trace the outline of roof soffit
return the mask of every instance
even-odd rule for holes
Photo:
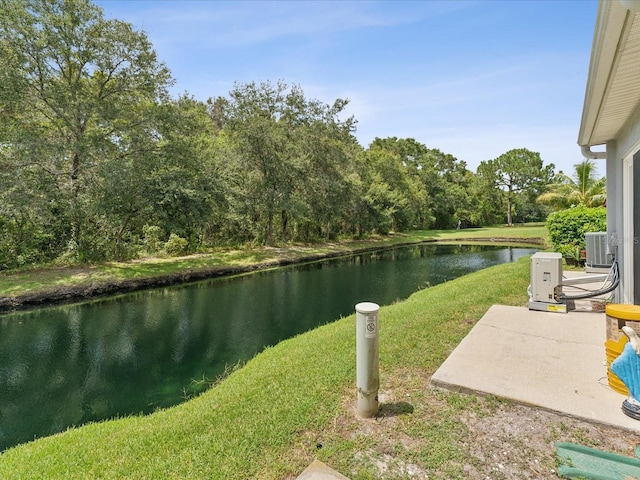
[[[580,145],[597,145],[605,143],[615,137],[640,101],[640,14],[634,14],[625,9],[619,2],[603,0],[599,5],[584,103],[578,141]]]
[[[603,104],[595,125],[592,141],[596,144],[600,144],[615,138],[640,101],[640,15],[635,14],[630,20],[629,34],[624,39],[623,50],[618,52],[619,61],[615,63],[615,69],[612,73],[610,80],[610,87],[606,92]]]

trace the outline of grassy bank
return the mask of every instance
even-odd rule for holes
[[[360,420],[355,412],[354,317],[345,318],[269,348],[196,399],[145,417],[133,417],[93,424],[14,448],[0,455],[0,478],[168,478],[273,479],[294,478],[316,457],[354,479],[379,478],[379,462],[415,466],[432,478],[465,478],[461,456],[464,451],[465,424],[459,413],[474,408],[475,398],[430,389],[429,377],[492,303],[524,305],[530,269],[526,258],[514,263],[491,268],[418,292],[403,302],[380,309],[381,417],[373,420]],[[384,478],[407,478],[401,472]],[[390,445],[387,438],[401,439]]]
[[[308,245],[294,244],[279,248],[260,247],[237,249],[214,249],[209,253],[177,258],[146,258],[129,262],[111,262],[92,266],[25,269],[20,271],[0,272],[0,297],[11,298],[72,288],[94,290],[100,285],[111,284],[174,276],[247,268],[266,268],[286,262],[293,262],[330,255],[344,254],[365,249],[427,241],[476,241],[499,242],[523,240],[528,241],[545,241],[547,234],[544,224],[527,224],[526,226],[500,227],[454,230],[429,230],[369,238],[364,240],[348,240],[330,243]]]

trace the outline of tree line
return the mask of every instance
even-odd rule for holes
[[[174,81],[167,66],[159,60],[146,35],[124,21],[104,19],[101,9],[86,0],[0,0],[0,270],[51,262],[71,263],[129,259],[145,254],[184,254],[222,245],[326,241],[342,236],[356,237],[415,229],[468,227],[546,218],[548,207],[536,202],[554,176],[553,165],[544,166],[539,154],[522,148],[481,163],[476,173],[468,170],[465,162],[413,139],[377,138],[365,149],[355,139],[356,119],[345,115],[348,99],[337,99],[330,105],[306,96],[300,86],[268,81],[236,84],[229,93],[201,102],[187,93],[175,99],[168,93]]]

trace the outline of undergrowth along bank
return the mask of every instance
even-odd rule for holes
[[[216,249],[208,253],[176,258],[147,258],[128,262],[68,267],[52,267],[0,273],[0,313],[27,306],[78,301],[89,298],[222,276],[236,275],[291,264],[311,261],[401,245],[425,242],[477,242],[493,244],[511,243],[515,242],[546,245],[547,232],[543,224],[527,224],[509,228],[502,226],[472,229],[452,230],[427,230],[369,238],[364,240],[353,240],[311,245],[291,244],[279,248],[267,247],[248,247],[241,249]]]

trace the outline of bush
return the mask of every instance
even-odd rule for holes
[[[150,225],[144,225],[143,228],[143,241],[145,250],[147,254],[154,254],[159,252],[161,245],[160,237],[162,233],[160,226]]]
[[[578,252],[585,247],[585,233],[590,232],[599,232],[606,231],[606,207],[589,208],[582,206],[572,208],[552,213],[547,219],[546,225],[549,233],[549,237],[553,245],[555,251],[561,252],[565,256],[572,252]]]
[[[188,250],[188,242],[186,239],[179,236],[171,232],[169,239],[164,245],[164,249],[167,254],[171,256],[180,256],[186,254]]]

